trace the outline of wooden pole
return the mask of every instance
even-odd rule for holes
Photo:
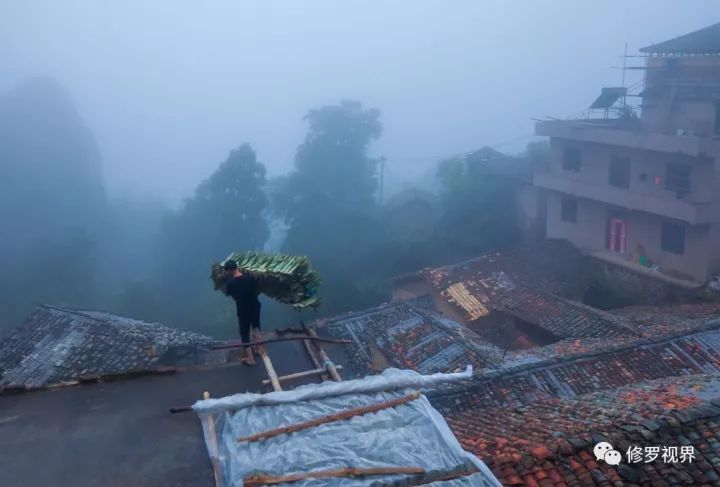
[[[297,481],[312,478],[352,477],[359,476],[399,475],[417,475],[425,473],[425,469],[421,467],[389,467],[367,468],[359,468],[348,467],[339,469],[297,473],[284,476],[256,475],[247,476],[243,480],[243,484],[248,487],[256,487]]]
[[[207,419],[207,425],[209,441],[209,450],[216,487],[221,485],[220,481],[221,477],[220,472],[219,457],[219,453],[216,430],[215,419],[212,414],[208,414]],[[203,399],[208,399],[210,396],[208,391],[203,391]]]
[[[316,369],[300,372],[278,377],[278,381],[281,382],[300,379],[311,376],[325,374],[327,371],[323,368],[318,368]],[[262,385],[267,385],[271,383],[270,379],[266,379],[262,381]],[[337,366],[337,370],[342,370],[342,366]]]
[[[319,361],[312,341],[308,339],[304,339],[303,342],[307,353],[310,359],[314,364],[316,369],[325,368],[321,366]],[[308,328],[302,320],[301,323],[302,330],[305,334],[309,336]],[[329,374],[324,374],[320,377],[322,381],[329,380]]]
[[[411,394],[392,400],[367,406],[350,409],[334,414],[319,417],[315,419],[279,428],[274,429],[244,437],[239,437],[237,442],[251,442],[263,440],[284,434],[292,433],[315,427],[320,425],[347,419],[353,417],[367,414],[390,408],[416,400],[420,397],[420,393],[416,392]]]
[[[295,337],[281,337],[256,341],[252,341],[248,343],[227,343],[220,345],[212,345],[208,348],[212,350],[216,350],[236,348],[243,348],[261,345],[263,344],[283,341],[304,340],[310,340],[322,342],[341,344],[350,344],[351,340],[341,339],[335,339],[307,336],[297,336]]]
[[[436,472],[432,472],[426,475],[422,475],[410,478],[406,480],[405,485],[408,487],[414,487],[431,484],[437,482],[442,482],[472,475],[480,471],[474,467],[464,467],[464,466],[456,471]]]
[[[333,380],[338,382],[342,381],[342,380],[335,366],[323,349],[323,348],[317,345],[317,349],[324,366],[326,367],[330,375]],[[310,328],[308,332],[311,338],[316,341],[323,341],[318,338],[317,334],[314,329]]]
[[[270,382],[272,386],[275,391],[281,391],[282,389],[276,372],[273,366],[269,356],[263,345],[258,345],[256,349],[262,360],[266,369]]]

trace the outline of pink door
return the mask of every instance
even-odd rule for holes
[[[611,218],[610,224],[609,247],[611,251],[622,253],[626,253],[627,222],[619,218]]]

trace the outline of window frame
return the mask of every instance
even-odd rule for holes
[[[561,199],[560,212],[560,218],[562,222],[568,223],[577,224],[578,216],[578,198],[574,196],[566,195],[562,195]],[[573,205],[570,207],[566,206],[569,204]]]
[[[689,164],[681,162],[667,162],[665,166],[665,176],[664,187],[666,190],[676,192],[680,196],[686,195],[690,193],[692,189],[692,183],[691,179],[692,175],[692,166]],[[688,173],[685,175],[675,174],[671,176],[671,169],[676,169],[681,168]],[[687,185],[678,184],[679,181],[686,181]]]
[[[672,253],[678,255],[685,255],[687,234],[687,227],[682,223],[673,221],[663,220],[661,227],[661,239],[660,246],[662,251]],[[680,229],[681,235],[670,235],[669,230],[675,231]]]
[[[565,171],[578,173],[581,172],[582,164],[582,151],[579,147],[573,146],[568,146],[563,149],[562,169]],[[572,159],[568,156],[571,154],[573,155]]]
[[[608,184],[613,187],[624,189],[630,189],[631,173],[631,162],[629,157],[613,155],[610,159],[608,167]],[[621,184],[615,184],[619,182]]]

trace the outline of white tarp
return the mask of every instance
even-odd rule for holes
[[[238,438],[359,407],[385,402],[437,383],[442,380],[465,380],[467,372],[456,374],[438,374],[423,376],[413,371],[390,369],[380,375],[351,381],[308,385],[293,390],[266,394],[240,394],[221,399],[202,401],[194,406],[202,419],[209,451],[221,467],[222,485],[241,487],[246,476],[256,474],[282,476],[297,473],[343,468],[424,467],[428,479],[467,469],[477,469],[479,473],[436,484],[451,487],[469,486],[500,487],[499,483],[483,462],[473,455],[464,451],[442,417],[431,405],[425,396],[398,406],[254,442],[237,442]],[[310,479],[292,483],[293,487],[326,485],[343,486],[370,485],[379,482],[386,484],[406,478],[400,475],[377,477]],[[208,411],[221,412],[213,415],[216,424],[214,434],[209,434]],[[217,452],[212,444],[212,437],[217,438]],[[270,402],[257,396],[273,396]]]
[[[286,391],[276,391],[264,394],[252,393],[241,393],[221,398],[200,400],[193,405],[193,410],[198,413],[205,412],[217,412],[232,409],[239,409],[256,405],[271,405],[315,399],[346,394],[376,392],[404,388],[430,388],[441,383],[472,379],[472,366],[468,365],[464,372],[452,373],[439,373],[427,375],[423,375],[411,370],[403,370],[392,368],[386,369],[380,374],[349,381],[337,382],[327,381],[320,384],[311,384]]]

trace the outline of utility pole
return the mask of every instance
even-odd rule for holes
[[[626,67],[627,61],[627,49],[628,45],[626,41],[625,45],[624,50],[622,70],[621,87],[625,89],[625,81],[626,73],[627,65]],[[625,94],[622,98],[622,106],[624,110],[626,106],[626,100],[627,94]]]
[[[384,170],[386,157],[382,156],[380,158],[380,171],[379,194],[379,201],[381,205],[383,204],[384,196]]]

